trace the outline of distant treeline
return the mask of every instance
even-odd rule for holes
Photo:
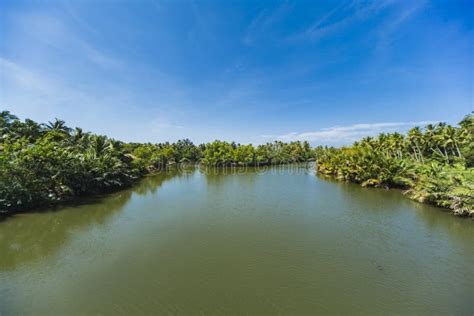
[[[174,143],[145,144],[133,143],[126,143],[102,136],[84,132],[79,128],[71,129],[62,120],[41,124],[29,119],[22,121],[8,111],[2,111],[0,116],[0,214],[10,214],[17,211],[55,204],[84,196],[110,192],[130,185],[145,174],[179,163],[198,163],[208,166],[239,166],[279,164],[308,161],[314,159],[314,151],[307,142],[293,142],[289,143],[277,142],[257,146],[236,144],[217,140],[211,143],[196,146],[188,139],[178,141]]]
[[[316,147],[317,165],[317,170],[320,174],[333,176],[338,179],[358,183],[364,186],[371,186],[389,188],[403,188],[408,196],[418,201],[433,204],[450,209],[457,215],[474,216],[474,115],[469,114],[459,123],[459,127],[455,127],[442,123],[434,125],[431,124],[422,129],[418,127],[412,128],[405,136],[399,133],[381,134],[375,138],[367,137],[349,147],[338,148]]]

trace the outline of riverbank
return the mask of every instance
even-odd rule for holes
[[[450,210],[454,214],[460,216],[474,216],[474,115],[469,115],[456,127],[444,124],[429,125],[422,129],[417,127],[412,129],[405,135],[397,133],[387,134],[381,134],[377,137],[367,137],[348,147],[336,148],[320,147],[316,148],[317,163],[315,168],[319,174],[331,176],[339,180],[357,183],[363,186],[389,188],[400,188],[404,190],[405,195],[419,202],[436,205]]]

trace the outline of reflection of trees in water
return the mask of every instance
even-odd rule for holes
[[[388,190],[380,188],[365,188],[353,183],[339,182],[333,179],[323,179],[326,181],[334,183],[337,188],[339,188],[344,196],[349,197],[350,203],[359,206],[359,208],[366,211],[379,212],[390,212],[402,206],[410,207],[410,201],[407,201],[401,194],[401,190],[399,193],[395,190]]]
[[[246,166],[224,167],[200,167],[200,173],[204,175],[207,184],[211,187],[219,188],[225,183],[233,182],[233,183],[241,185],[253,185],[260,175],[266,174],[279,175],[303,174],[314,173],[313,165],[309,163],[296,163],[294,164],[285,164],[261,166]],[[233,177],[226,177],[231,176]]]
[[[166,181],[180,175],[180,171],[173,169],[172,170],[164,171],[151,175],[147,176],[143,179],[136,185],[133,188],[133,193],[142,196],[150,193],[154,194],[162,185]]]
[[[224,188],[230,184],[253,186],[260,171],[261,172],[265,172],[265,167],[227,167],[215,168],[211,167],[209,168],[201,168],[200,171],[204,178],[209,189],[215,189],[219,190]]]
[[[199,166],[199,170],[202,174],[209,175],[239,175],[250,174],[254,173],[261,174],[269,172],[270,173],[280,173],[284,174],[291,173],[301,174],[314,173],[314,163],[294,163],[292,164],[279,164],[273,165],[251,166],[230,166],[226,167],[212,166]]]
[[[28,262],[54,253],[78,230],[91,227],[93,225],[103,225],[117,212],[124,206],[131,196],[131,191],[127,190],[113,195],[97,202],[93,204],[68,207],[59,211],[53,211],[44,213],[19,215],[0,223],[0,269],[11,269]]]
[[[471,222],[472,220],[465,218],[459,218],[454,216],[447,210],[433,206],[416,202],[403,195],[403,191],[394,189],[387,190],[380,188],[364,188],[357,184],[343,182],[330,178],[318,176],[322,181],[334,184],[334,190],[340,193],[336,196],[342,199],[346,199],[349,206],[357,206],[357,209],[366,212],[383,212],[385,216],[389,216],[398,209],[405,208],[413,212],[418,219],[420,223],[424,225],[427,230],[442,230],[451,238],[455,238],[460,242],[464,244],[474,236],[474,227]]]
[[[430,205],[420,203],[410,200],[416,210],[416,215],[428,230],[443,230],[449,238],[455,238],[457,243],[460,243],[465,246],[466,253],[471,253],[474,261],[474,250],[471,243],[474,241],[474,226],[472,222],[474,219],[462,217],[453,216],[449,210]]]
[[[85,200],[84,204],[47,212],[24,214],[12,217],[0,222],[0,271],[14,269],[19,266],[56,253],[67,243],[70,238],[77,236],[77,232],[90,228],[95,225],[100,226],[104,225],[112,219],[114,215],[120,212],[133,194],[143,195],[149,192],[155,192],[166,181],[176,176],[177,172],[164,172],[158,175],[147,177],[130,189],[122,191],[100,198]]]

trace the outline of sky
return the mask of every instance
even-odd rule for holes
[[[392,131],[405,131],[412,126],[441,121],[455,124],[474,109],[473,93],[474,89],[474,1],[383,0],[373,1],[251,1],[73,0],[41,1],[1,0],[0,5],[0,110],[8,110],[20,117],[45,122],[60,118],[70,125],[125,141],[160,142],[189,138],[197,144],[215,139],[258,144],[276,140],[307,140],[314,145],[345,145],[363,136]]]

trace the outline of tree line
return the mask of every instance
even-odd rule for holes
[[[256,146],[216,140],[206,144],[196,145],[187,138],[173,143],[127,143],[84,131],[79,128],[70,128],[61,120],[41,124],[29,119],[23,121],[8,111],[2,111],[0,115],[0,214],[11,214],[15,212],[55,204],[85,196],[110,192],[129,186],[146,174],[181,163],[201,164],[205,166],[251,166],[281,164],[317,160],[316,167],[318,174],[330,176],[367,186],[390,188],[402,188],[408,196],[418,201],[448,208],[458,215],[474,215],[474,114],[467,115],[456,127],[443,123],[412,128],[406,135],[398,133],[383,133],[376,137],[367,137],[348,147],[337,148],[319,146],[313,149],[308,142],[294,142],[286,143],[278,141]]]
[[[11,214],[18,211],[55,204],[85,196],[105,193],[129,186],[148,173],[181,163],[198,163],[208,166],[241,166],[278,164],[308,161],[314,159],[314,151],[308,142],[298,142],[284,143],[278,141],[257,146],[239,144],[217,140],[207,144],[196,145],[188,139],[180,140],[174,143],[127,143],[84,131],[80,128],[70,128],[61,120],[41,124],[29,119],[23,121],[8,111],[2,111],[0,115],[0,214]]]
[[[474,114],[469,114],[455,127],[444,123],[430,124],[423,128],[414,127],[405,135],[398,133],[383,133],[376,137],[366,137],[349,147],[336,148],[332,147],[316,147],[317,162],[316,167],[319,174],[333,176],[338,179],[358,183],[364,186],[369,186],[389,188],[402,188],[409,197],[420,202],[429,203],[449,209],[458,215],[474,216]]]

